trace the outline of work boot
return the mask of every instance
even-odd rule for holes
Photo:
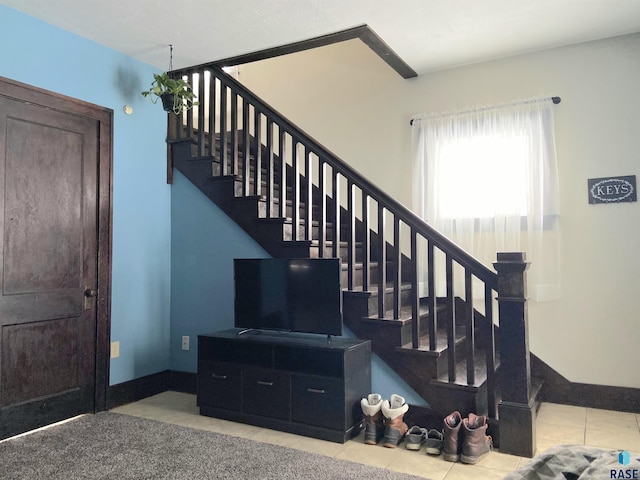
[[[362,410],[365,416],[365,444],[370,445],[374,445],[378,443],[383,436],[385,427],[383,417],[381,410],[382,404],[382,397],[378,394],[370,394],[365,398],[361,398],[361,404]]]
[[[444,453],[443,457],[445,461],[455,462],[459,461],[462,443],[462,437],[460,434],[460,428],[462,424],[461,414],[457,411],[455,411],[444,418],[443,425],[443,449]]]
[[[490,453],[493,446],[491,437],[486,435],[488,426],[486,416],[480,416],[470,413],[468,418],[463,419],[464,440],[462,447],[462,452],[460,459],[463,463],[470,464],[474,464],[483,457]]]
[[[409,406],[405,402],[404,398],[396,394],[392,394],[389,400],[384,400],[381,408],[385,423],[383,446],[389,448],[395,448],[403,438],[408,430],[408,426],[403,420],[404,415],[408,410]]]

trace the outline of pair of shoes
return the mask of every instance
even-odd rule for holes
[[[364,398],[361,399],[361,407],[365,417],[365,444],[370,445],[375,445],[382,439],[385,427],[381,410],[383,400],[380,394],[373,393]]]
[[[491,437],[486,434],[488,426],[486,416],[479,416],[473,413],[469,414],[468,418],[462,418],[459,412],[455,411],[444,418],[443,427],[443,439],[444,460],[452,462],[461,461],[468,464],[475,464],[492,450],[493,446]]]
[[[443,438],[442,433],[434,429],[429,430],[416,426],[412,426],[407,432],[405,438],[406,443],[405,444],[406,449],[411,450],[419,450],[424,442],[426,446],[426,453],[432,455],[438,455],[442,452]]]
[[[427,429],[417,426],[413,426],[406,432],[405,439],[405,448],[408,450],[420,450],[421,446],[425,442],[427,434]]]
[[[428,431],[425,443],[426,443],[426,453],[430,455],[439,455],[442,453],[443,445],[443,433],[434,429]]]
[[[365,444],[374,445],[378,443],[383,437],[383,446],[390,448],[395,448],[404,437],[409,427],[404,423],[403,418],[409,407],[402,396],[396,394],[392,394],[389,400],[383,400],[379,394],[370,394],[361,400],[361,405],[365,418]]]

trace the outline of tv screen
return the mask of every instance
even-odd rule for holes
[[[234,327],[245,329],[270,329],[331,335],[342,335],[341,288],[341,262],[338,258],[316,259],[234,259],[234,286],[235,290],[234,307]]]

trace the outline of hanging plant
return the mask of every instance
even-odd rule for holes
[[[177,79],[171,78],[167,72],[160,74],[154,74],[154,79],[149,89],[140,93],[145,97],[149,97],[154,104],[161,99],[165,111],[179,114],[186,110],[198,105],[195,94],[190,84],[181,78]]]

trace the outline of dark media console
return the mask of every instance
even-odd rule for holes
[[[239,336],[240,329],[232,329],[198,336],[198,404],[202,415],[226,419],[323,439],[343,443],[360,431],[363,419],[360,400],[371,392],[370,341],[316,335],[290,334],[262,331],[251,331]]]

